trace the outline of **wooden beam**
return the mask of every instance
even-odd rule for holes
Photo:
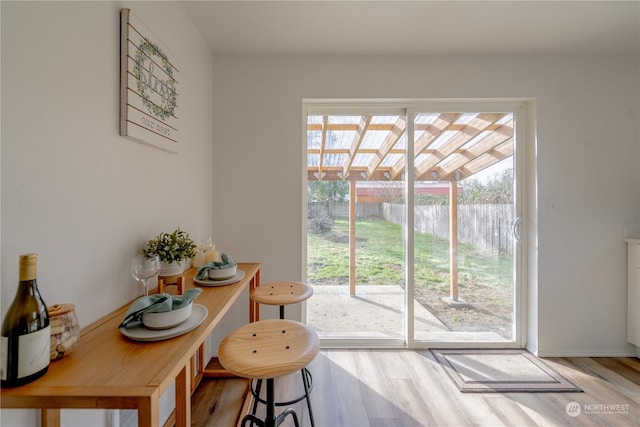
[[[453,122],[459,118],[462,114],[460,113],[441,113],[433,123],[427,124],[416,124],[416,130],[425,131],[415,140],[414,155],[416,158],[423,153],[435,155],[438,153],[437,150],[430,150],[429,146],[444,130],[448,130],[453,126]],[[395,167],[401,171],[404,170],[405,159],[403,158]],[[413,164],[416,171],[418,171],[418,164]]]
[[[345,163],[344,164],[342,172],[343,176],[346,176],[349,172],[356,154],[360,152],[360,146],[365,136],[371,121],[372,115],[362,116],[355,135],[348,153],[349,154]]]
[[[351,168],[347,176],[342,174],[342,170],[334,167],[329,168],[325,167],[323,170],[323,176],[322,181],[389,181],[389,177],[387,175],[391,176],[388,168],[386,169],[378,168],[373,175],[367,176],[367,179],[363,178],[362,174],[367,172],[361,168]],[[308,170],[307,177],[308,181],[316,181],[317,179],[315,175],[318,169],[314,168]],[[393,179],[396,181],[402,180],[402,176]]]
[[[514,151],[513,142],[514,141],[510,140],[477,157],[463,167],[463,175],[468,176],[475,174],[504,159],[513,155]]]
[[[318,166],[318,179],[321,180],[322,178],[324,158],[324,154],[326,146],[327,125],[328,117],[325,115],[323,118],[321,137],[321,144],[319,153]]]
[[[503,117],[506,113],[481,113],[467,124],[459,131],[444,143],[436,149],[436,153],[416,165],[416,175],[421,176],[428,170],[437,165],[475,136],[492,125]]]
[[[374,157],[367,167],[367,175],[371,175],[379,168],[381,164],[392,150],[405,132],[406,126],[406,121],[404,117],[399,117],[388,134],[385,139],[376,152]],[[403,170],[402,168],[399,173],[394,171],[394,176],[390,177],[390,179],[395,179]]]
[[[339,131],[357,131],[360,124],[352,123],[326,123],[326,130]],[[392,123],[378,123],[370,125],[369,130],[388,131],[392,130],[395,125]],[[316,123],[311,123],[307,125],[307,130],[312,130],[316,131],[320,130],[325,129],[324,125]],[[328,117],[327,115],[322,117]]]
[[[456,170],[460,169],[472,161],[485,153],[490,152],[505,142],[509,142],[513,145],[513,128],[507,124],[502,126],[499,130],[486,134],[486,136],[469,147],[465,149],[461,149],[456,152],[457,156],[451,160],[442,165],[440,173],[441,179],[446,180],[452,177]]]
[[[415,123],[416,139],[414,144],[415,160],[414,176],[417,181],[442,181],[461,180],[479,172],[505,158],[513,155],[513,120],[504,120],[512,113],[481,113],[464,123],[457,123],[463,113],[448,112],[429,118],[428,123]],[[395,147],[406,130],[406,119],[402,117],[396,118],[394,123],[371,123],[373,115],[362,115],[358,123],[330,123],[330,115],[323,115],[320,123],[308,123],[308,129],[321,132],[320,145],[307,149],[307,154],[314,157],[313,165],[308,165],[308,179],[328,181],[393,181],[402,179],[406,162],[404,151]],[[348,147],[327,147],[328,131],[350,131],[355,133]],[[368,131],[380,131],[387,132],[383,140],[365,147],[363,145]],[[360,153],[372,158],[364,164],[356,159]],[[327,166],[327,156],[341,158]],[[440,138],[444,132],[453,132],[444,140]],[[394,155],[393,162],[388,160]],[[316,165],[315,156],[319,159]]]

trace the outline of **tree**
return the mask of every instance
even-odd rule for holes
[[[463,181],[463,191],[459,196],[459,204],[508,204],[513,203],[513,169],[507,169],[502,172],[494,175],[491,179],[484,183],[477,179],[470,179]]]
[[[345,181],[308,181],[308,201],[313,202],[339,202],[346,201],[349,190],[349,183]]]

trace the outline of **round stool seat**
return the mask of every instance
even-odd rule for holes
[[[219,359],[221,363],[227,370],[236,375],[245,378],[268,379],[286,375],[300,370],[307,366],[315,357],[319,350],[319,338],[314,331],[301,323],[289,320],[275,319],[254,322],[243,326],[230,333],[221,343],[219,349]]]
[[[276,281],[260,285],[251,290],[250,298],[258,303],[270,305],[288,305],[298,303],[310,298],[313,294],[313,288],[306,284],[293,281]]]

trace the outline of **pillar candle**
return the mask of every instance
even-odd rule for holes
[[[205,263],[205,254],[200,251],[197,251],[196,255],[192,258],[192,263],[193,267],[198,268],[202,267]]]
[[[220,256],[220,252],[217,250],[210,250],[206,252],[205,257],[205,261],[206,263],[213,262],[220,262],[221,258]]]

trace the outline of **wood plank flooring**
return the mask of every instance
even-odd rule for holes
[[[477,426],[640,426],[640,360],[633,358],[545,358],[547,364],[583,389],[584,393],[460,393],[429,351],[392,350],[322,350],[309,367],[314,379],[312,404],[316,427],[364,427]],[[278,399],[288,399],[302,392],[300,372],[276,380],[276,392]],[[220,400],[210,418],[193,416],[194,426],[233,426],[228,422],[235,417],[224,415],[225,405]],[[304,426],[310,426],[306,405],[302,402],[294,406]],[[290,418],[281,426],[290,427],[294,425]]]

